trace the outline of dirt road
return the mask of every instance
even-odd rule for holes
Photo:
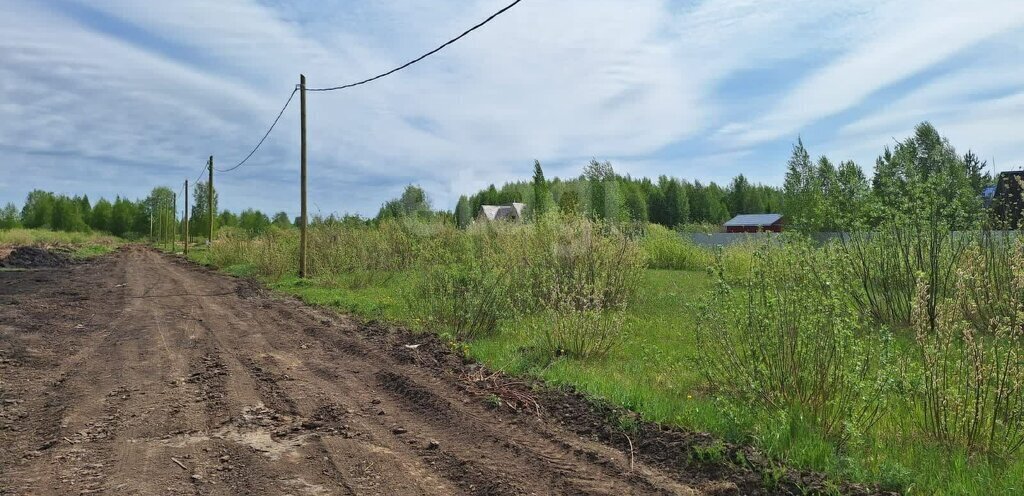
[[[629,453],[582,436],[553,413],[494,408],[469,368],[451,353],[439,351],[435,339],[416,348],[417,335],[361,324],[347,317],[268,295],[252,283],[224,276],[140,247],[133,247],[92,262],[64,268],[0,272],[0,494],[697,494],[736,486],[712,481],[698,487],[675,474],[631,461]]]

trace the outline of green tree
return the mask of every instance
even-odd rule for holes
[[[216,217],[216,224],[218,228],[223,227],[240,227],[240,221],[239,216],[228,210],[222,210]]]
[[[981,201],[972,182],[980,179],[971,177],[970,170],[981,166],[974,157],[969,167],[950,144],[929,122],[924,122],[915,127],[914,135],[897,144],[892,151],[887,148],[877,161],[873,185],[875,212],[879,222],[895,218],[927,219],[937,221],[951,229],[968,229],[974,227],[981,219]]]
[[[138,207],[131,201],[117,196],[112,206],[110,221],[108,225],[107,231],[116,236],[132,238],[141,233],[130,231],[133,227],[133,221]]]
[[[53,194],[42,190],[33,190],[27,195],[25,203],[23,206],[21,216],[23,225],[28,228],[48,228],[52,227],[52,223],[55,204],[55,198]]]
[[[209,190],[207,182],[198,182],[194,185],[192,198],[193,202],[189,224],[189,228],[193,236],[198,237],[209,237],[210,230],[209,209]],[[213,212],[215,216],[218,211],[219,196],[215,186],[212,194],[213,206]],[[214,230],[217,226],[217,219],[214,219]]]
[[[89,228],[82,218],[79,208],[79,204],[75,199],[64,196],[59,196],[54,199],[52,219],[51,218],[50,227],[55,230],[78,232],[88,231]]]
[[[624,207],[627,215],[630,220],[642,222],[647,222],[649,219],[648,205],[643,193],[641,186],[636,183],[631,181],[623,184],[623,189],[625,190],[624,199]]]
[[[280,228],[285,228],[292,227],[291,222],[286,212],[281,211],[276,213],[273,217],[271,222],[273,226]]]
[[[868,211],[871,191],[870,186],[861,168],[851,161],[845,161],[840,164],[837,173],[837,189],[834,201],[834,207],[838,212],[838,222],[840,230],[855,230],[864,228],[869,220]]]
[[[141,205],[144,215],[151,215],[152,225],[152,232],[155,239],[164,242],[170,241],[176,234],[177,227],[174,216],[175,202],[175,192],[167,187],[155,187]]]
[[[742,173],[734,178],[727,191],[727,205],[732,213],[737,214],[759,213],[761,208],[758,204],[756,197],[757,192]]]
[[[559,210],[565,214],[577,214],[581,213],[582,207],[579,193],[574,189],[568,189],[562,193],[559,199]]]
[[[783,189],[784,193],[783,214],[787,223],[804,232],[817,231],[821,218],[821,185],[818,174],[818,169],[811,160],[810,156],[799,137],[788,162]]]
[[[607,182],[614,179],[615,174],[612,166],[609,161],[599,162],[594,158],[584,167],[583,176],[589,184],[589,204],[591,217],[598,219],[604,219],[610,207],[606,204],[607,199],[606,186]],[[614,205],[610,208],[614,209]]]
[[[469,199],[463,194],[459,199],[456,206],[455,211],[456,224],[459,228],[466,229],[472,222],[473,216]]]
[[[95,230],[105,231],[109,232],[112,213],[112,204],[107,200],[102,198],[93,206],[89,222],[90,227]]]
[[[423,217],[431,215],[431,206],[428,198],[423,189],[415,185],[408,185],[399,198],[387,201],[381,208],[377,216],[378,220],[390,218],[415,217]]]
[[[17,208],[13,202],[8,202],[0,211],[0,229],[6,230],[18,227],[20,226],[20,215]]]
[[[535,160],[533,179],[533,200],[532,211],[534,217],[539,217],[543,215],[551,209],[554,203],[553,197],[550,191],[539,160]]]
[[[258,234],[267,230],[271,224],[270,218],[260,211],[255,209],[249,208],[242,212],[239,219],[239,227],[249,232],[249,233]]]

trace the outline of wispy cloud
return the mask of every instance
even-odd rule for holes
[[[580,0],[545,2],[526,0],[490,25],[424,62],[374,84],[344,92],[309,94],[311,196],[323,212],[372,212],[409,182],[421,183],[439,206],[450,206],[458,195],[490,184],[528,176],[534,157],[549,165],[554,173],[574,174],[589,157],[613,159],[624,172],[722,180],[741,172],[757,180],[778,181],[788,143],[799,133],[817,135],[837,150],[881,148],[884,133],[905,134],[914,121],[957,115],[967,120],[948,119],[950,135],[1024,159],[1023,147],[974,131],[1008,125],[1024,114],[1006,87],[1019,83],[1020,46],[1005,40],[1020,35],[1023,3],[997,0],[979,5],[868,1],[850,2],[714,0],[699,2]],[[21,173],[18,183],[0,178],[0,200],[19,200],[33,187],[102,195],[144,196],[153,185],[174,184],[196,173],[208,154],[226,166],[242,158],[260,137],[303,71],[312,87],[347,82],[390,68],[441,42],[505,4],[503,0],[346,4],[243,0],[170,2],[11,0],[0,23],[0,173]],[[225,207],[297,211],[297,100],[264,146],[246,167],[217,178]],[[877,102],[879,92],[906,82],[993,39],[1004,40],[971,64],[971,70],[996,74],[974,81],[966,69],[928,76]]]

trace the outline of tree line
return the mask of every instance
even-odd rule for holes
[[[986,215],[982,194],[985,188],[994,184],[994,178],[986,169],[988,164],[971,151],[959,156],[954,147],[927,121],[916,126],[914,134],[890,147],[886,146],[875,162],[873,176],[869,179],[861,168],[851,161],[841,162],[838,167],[824,155],[814,161],[800,140],[794,145],[783,186],[784,200],[782,212],[788,223],[808,232],[873,228],[888,222],[909,218],[925,216],[953,230],[974,228],[991,219]]]
[[[183,209],[183,198],[175,199],[176,193],[168,187],[155,187],[146,198],[134,200],[118,196],[112,201],[102,198],[92,204],[87,195],[71,196],[39,190],[30,191],[20,211],[14,203],[7,203],[0,211],[0,230],[21,227],[77,232],[99,231],[130,239],[149,237],[159,240],[167,240],[175,236],[180,238],[184,230],[184,219],[174,211]],[[214,227],[232,227],[258,233],[272,226],[291,227],[293,223],[285,212],[279,212],[271,216],[251,207],[238,213],[217,209],[217,191],[213,190]],[[209,233],[209,190],[205,182],[196,183],[192,195],[194,201],[190,208],[189,231],[195,237],[206,237]]]
[[[578,177],[566,180],[545,178],[540,161],[535,161],[532,180],[506,183],[498,189],[495,185],[471,195],[460,197],[453,215],[460,226],[468,226],[485,205],[524,203],[532,214],[553,210],[576,213],[603,220],[651,222],[678,229],[689,224],[719,224],[738,214],[781,213],[790,227],[800,231],[814,232],[872,228],[890,220],[928,210],[951,229],[970,228],[985,220],[982,191],[995,180],[986,170],[987,164],[970,151],[962,155],[927,121],[915,127],[914,134],[890,148],[886,146],[876,161],[872,177],[868,177],[860,166],[849,160],[836,164],[825,155],[813,160],[799,137],[793,148],[782,187],[752,183],[741,173],[725,186],[711,182],[689,181],[663,175],[656,180],[618,175],[609,161],[590,160]]]
[[[836,163],[824,155],[814,160],[799,138],[794,145],[782,187],[752,183],[741,173],[725,185],[686,180],[663,175],[654,180],[617,174],[609,161],[590,160],[577,178],[547,180],[540,162],[535,160],[532,179],[491,186],[474,194],[461,196],[453,211],[434,211],[425,192],[417,185],[408,185],[400,197],[384,203],[374,220],[353,216],[312,217],[310,224],[338,222],[372,222],[392,218],[438,219],[466,227],[480,214],[482,205],[526,203],[528,216],[556,210],[603,220],[657,223],[674,229],[695,225],[718,225],[737,214],[782,213],[789,228],[809,232],[875,228],[885,222],[925,212],[951,229],[971,229],[987,219],[981,192],[995,182],[984,161],[971,151],[961,155],[928,121],[917,125],[912,136],[885,148],[876,160],[871,178],[858,164],[848,160]],[[30,192],[21,211],[11,202],[0,210],[0,228],[23,227],[73,231],[97,230],[128,238],[150,236],[161,239],[184,230],[173,214],[175,193],[169,188],[157,187],[144,199],[134,201],[117,196],[113,202],[101,198],[92,206],[87,196],[65,196],[39,190]],[[252,208],[236,213],[217,209],[217,191],[213,191],[214,226],[237,227],[257,234],[273,225],[284,227],[295,225],[283,211],[270,216]],[[208,236],[208,189],[205,182],[194,184],[189,228],[193,236]]]
[[[672,227],[679,227],[689,224],[719,224],[737,213],[765,213],[778,211],[783,203],[782,190],[771,186],[751,183],[743,174],[738,175],[725,187],[714,182],[688,181],[664,175],[655,180],[617,174],[609,161],[600,162],[594,159],[585,166],[580,176],[570,179],[545,179],[540,161],[535,161],[533,180],[507,183],[499,189],[493,185],[473,195],[460,197],[455,208],[455,219],[460,226],[467,226],[479,214],[482,205],[499,205],[517,202],[526,204],[531,216],[553,210],[584,215],[600,220],[650,222]]]

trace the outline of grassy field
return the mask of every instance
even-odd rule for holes
[[[327,306],[366,317],[402,324],[417,330],[440,332],[469,355],[494,369],[541,378],[553,384],[565,384],[640,413],[645,419],[710,433],[729,441],[755,444],[771,456],[794,466],[822,471],[838,478],[870,483],[911,494],[1012,494],[1024,489],[1024,464],[1018,456],[996,457],[940,443],[923,435],[913,419],[921,417],[913,403],[901,401],[909,393],[892,390],[876,423],[840,445],[794,408],[773,409],[744,404],[708,387],[698,359],[708,353],[726,353],[724,349],[709,349],[699,343],[697,328],[710,320],[706,303],[721,279],[707,269],[696,270],[690,266],[710,263],[712,253],[694,254],[688,245],[647,265],[691,267],[687,270],[643,269],[635,296],[624,310],[620,340],[606,355],[588,357],[554,356],[546,349],[543,330],[548,323],[542,313],[526,311],[498,320],[496,330],[462,340],[422,320],[422,310],[411,306],[432,270],[416,264],[396,270],[381,271],[377,277],[354,276],[343,270],[321,271],[305,281],[293,276],[287,266],[294,253],[284,241],[280,253],[235,239],[216,243],[213,252],[200,248],[189,253],[194,260],[210,264],[218,260],[222,269],[235,275],[260,277],[275,290],[294,295],[311,304]],[[740,247],[717,267],[733,266],[724,279],[737,281],[753,262],[752,247]],[[893,344],[896,355],[911,359],[915,352],[913,330],[896,331]],[[284,263],[286,268],[267,270],[276,263]],[[813,312],[817,303],[807,306]]]
[[[84,259],[96,257],[111,252],[119,246],[123,241],[115,237],[100,233],[86,233],[55,231],[40,229],[27,229],[17,228],[8,230],[0,230],[0,247],[33,246],[50,248],[55,247],[68,248],[73,258]]]

